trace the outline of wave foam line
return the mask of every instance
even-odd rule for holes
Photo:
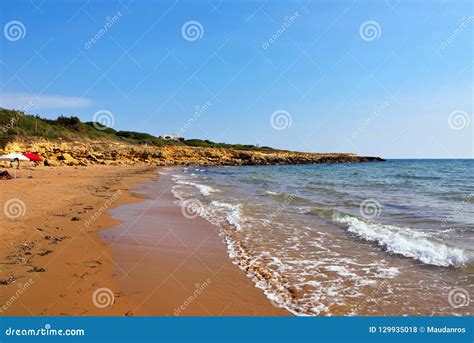
[[[176,183],[182,185],[188,185],[196,187],[201,193],[201,194],[205,196],[209,196],[211,193],[218,192],[218,190],[206,185],[196,183],[187,181],[179,180],[176,181]]]
[[[469,262],[466,251],[460,248],[453,247],[429,239],[429,235],[417,232],[411,229],[389,225],[384,225],[379,223],[365,222],[354,217],[345,216],[343,217],[336,217],[332,220],[347,225],[349,231],[368,241],[374,242],[383,247],[389,252],[416,259],[426,264],[441,266],[460,266]]]
[[[212,201],[211,206],[213,206],[223,210],[226,212],[226,219],[228,223],[236,229],[239,230],[242,228],[241,223],[242,223],[242,219],[240,211],[240,204],[236,205],[215,201]]]

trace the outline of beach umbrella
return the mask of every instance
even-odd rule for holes
[[[27,157],[30,161],[37,162],[41,162],[43,159],[38,155],[34,153],[24,153],[23,156]]]
[[[22,154],[15,153],[12,153],[8,154],[0,156],[0,161],[29,161],[30,159]]]
[[[8,154],[0,156],[0,161],[9,161],[13,164],[11,165],[14,166],[16,165],[16,168],[19,168],[19,165],[20,161],[29,161],[29,158],[21,154],[15,153],[11,153],[9,154]]]

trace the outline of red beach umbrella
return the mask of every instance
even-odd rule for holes
[[[31,161],[38,162],[42,161],[42,159],[39,155],[32,153],[25,153],[22,155],[26,157]]]

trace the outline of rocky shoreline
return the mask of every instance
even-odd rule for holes
[[[332,153],[309,153],[274,150],[241,150],[225,148],[204,148],[184,146],[165,146],[161,147],[106,141],[79,141],[71,142],[37,140],[33,141],[16,141],[7,144],[0,154],[15,152],[32,152],[37,153],[44,158],[44,166],[51,166],[67,165],[74,166],[101,165],[146,165],[165,166],[184,165],[211,166],[226,165],[230,166],[249,165],[274,165],[297,164],[332,163],[380,162],[384,159],[377,157],[365,157],[354,154]]]

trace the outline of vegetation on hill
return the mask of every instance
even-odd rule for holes
[[[104,126],[99,123],[88,122],[82,123],[79,118],[74,116],[70,117],[60,116],[54,120],[39,117],[26,114],[24,112],[0,108],[0,147],[4,147],[7,143],[19,138],[42,138],[53,141],[60,140],[68,141],[81,140],[100,140],[126,142],[134,144],[145,144],[155,146],[175,145],[197,147],[226,148],[231,148],[239,150],[254,150],[263,151],[274,150],[269,147],[258,147],[254,145],[249,145],[217,143],[208,140],[194,139],[183,139],[178,141],[172,140],[164,140],[147,133],[143,133],[130,131],[120,131]]]

